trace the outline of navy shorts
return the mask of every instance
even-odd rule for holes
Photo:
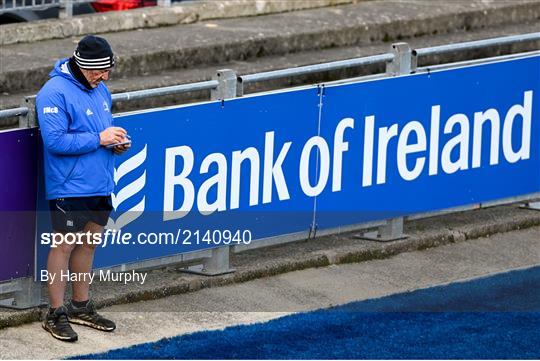
[[[111,196],[94,196],[92,197],[58,198],[49,201],[52,225],[54,231],[66,233],[69,232],[78,232],[82,231],[88,222],[92,222],[102,226],[106,226],[112,207]]]

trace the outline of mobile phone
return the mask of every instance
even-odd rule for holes
[[[127,135],[124,137],[128,139],[127,140],[122,142],[111,144],[106,146],[107,149],[113,148],[117,146],[128,144],[130,144],[132,143],[131,138],[129,135]]]

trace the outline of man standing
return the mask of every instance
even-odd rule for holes
[[[125,129],[112,126],[112,96],[103,81],[108,80],[110,72],[115,62],[111,47],[105,39],[90,35],[80,41],[72,57],[59,60],[50,74],[51,79],[46,83],[37,95],[36,106],[41,133],[44,145],[44,159],[46,194],[49,203],[54,236],[62,237],[69,233],[82,233],[90,235],[90,239],[84,238],[83,244],[63,244],[50,248],[47,265],[49,275],[57,276],[48,285],[50,307],[42,327],[55,338],[66,341],[76,341],[78,337],[69,323],[81,324],[105,331],[113,331],[116,327],[115,323],[97,314],[93,303],[89,298],[89,277],[83,277],[72,283],[72,299],[64,305],[66,282],[59,275],[69,273],[81,275],[90,274],[96,245],[89,242],[93,235],[102,233],[112,207],[110,196],[113,190],[114,153],[119,154],[129,149],[129,144],[113,146],[128,140]]]

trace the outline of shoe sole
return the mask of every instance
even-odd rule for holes
[[[74,337],[76,338],[65,337],[57,335],[54,333],[47,327],[43,324],[42,323],[42,328],[46,331],[50,333],[52,336],[53,337],[59,340],[66,342],[75,342],[78,340],[78,336]]]
[[[98,330],[107,332],[111,332],[115,330],[116,328],[117,327],[111,328],[107,328],[104,326],[97,325],[93,323],[80,319],[76,318],[72,318],[68,317],[68,321],[71,323],[85,326]]]

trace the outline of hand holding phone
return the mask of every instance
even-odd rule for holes
[[[106,148],[110,149],[115,147],[118,146],[122,145],[131,144],[132,143],[131,138],[130,136],[126,134],[123,141],[118,143],[111,144],[106,146]]]

